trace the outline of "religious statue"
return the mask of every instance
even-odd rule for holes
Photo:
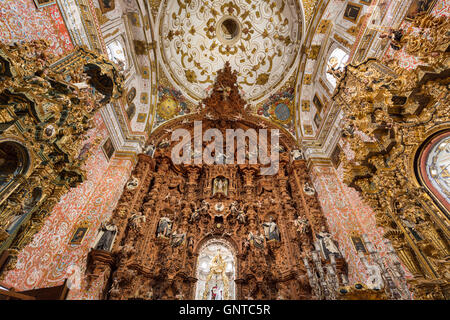
[[[270,217],[270,219],[268,222],[264,222],[263,224],[266,240],[270,241],[271,240],[275,240],[280,241],[280,234],[279,229],[276,223],[273,218],[274,217]]]
[[[7,225],[7,226],[5,231],[10,234],[13,233],[16,228],[20,223],[23,219],[21,219],[25,216],[25,212],[22,209],[22,207],[20,207],[20,211],[16,211],[14,215]],[[12,205],[15,206],[16,204],[12,202],[10,202],[14,204]],[[6,201],[10,201],[9,199]]]
[[[369,289],[380,290],[384,287],[384,283],[381,271],[379,266],[375,264],[371,264],[373,265],[368,265],[366,266],[369,276],[366,281],[366,285]]]
[[[159,148],[165,148],[169,146],[170,146],[170,142],[168,138],[164,138],[158,145]]]
[[[187,242],[187,246],[189,255],[192,255],[194,252],[194,240],[193,236],[189,236]]]
[[[390,45],[392,49],[397,50],[397,51],[401,49],[403,45],[401,42],[403,35],[403,29],[399,29],[397,30],[390,28],[389,27],[389,31],[381,33],[379,36],[382,39],[387,39],[391,41]]]
[[[218,300],[229,299],[229,281],[228,277],[225,272],[226,270],[226,264],[222,257],[219,250],[219,253],[212,259],[210,268],[207,276],[205,285],[205,289],[203,293],[203,299]],[[214,276],[214,285],[209,291],[209,286],[211,281]]]
[[[200,214],[199,213],[201,209],[199,209],[195,208],[193,211],[191,216],[189,220],[191,223],[196,221],[200,218]]]
[[[302,152],[303,151],[301,151],[297,149],[293,150],[291,152],[292,159],[295,161],[296,160],[304,160],[304,156]]]
[[[234,201],[230,204],[230,211],[233,216],[237,215],[237,214],[239,210],[239,205],[237,201],[236,200]]]
[[[172,221],[167,217],[161,217],[158,225],[157,232],[157,237],[164,237],[169,238],[171,233],[172,223]]]
[[[239,214],[238,212],[237,218],[236,218],[239,223],[244,224],[246,223],[246,217],[247,219],[245,212],[241,210],[239,210]]]
[[[225,196],[227,196],[228,186],[228,179],[222,177],[218,177],[214,179],[213,188],[213,195],[217,194],[215,193],[220,193],[224,195]]]
[[[136,212],[129,218],[130,228],[135,231],[139,231],[141,226],[141,224],[140,226],[141,221],[146,222],[146,216],[139,212]]]
[[[117,233],[117,227],[112,223],[106,222],[108,223],[102,223],[99,231],[94,245],[94,249],[99,250],[110,251],[112,246],[114,242],[115,237]]]
[[[177,247],[184,244],[184,242],[186,238],[186,233],[178,233],[176,229],[171,233],[170,238],[171,236],[171,246],[173,247]]]
[[[407,227],[410,231],[411,233],[417,241],[420,241],[424,239],[424,238],[421,234],[416,228],[416,224],[412,222],[403,215],[400,218],[406,228]]]
[[[153,290],[154,289],[150,288],[146,295],[146,299],[149,300],[153,300]]]
[[[119,279],[116,277],[115,277],[111,286],[109,293],[111,296],[115,296],[120,294],[120,288]]]
[[[139,179],[136,177],[132,176],[130,180],[127,182],[126,187],[127,190],[133,190],[137,188],[139,184]]]
[[[264,247],[264,238],[258,230],[258,232],[255,236],[250,230],[250,232],[247,238],[250,243],[251,244],[257,248],[259,249],[263,249]]]
[[[310,195],[308,196],[312,196],[314,195],[316,191],[315,190],[310,184],[307,180],[304,184],[303,191],[304,189],[305,194]]]
[[[229,97],[231,92],[231,88],[228,86],[225,87],[221,85],[221,90],[220,90],[222,93],[222,97],[224,101],[228,100]]]
[[[202,200],[202,203],[200,209],[202,214],[207,214],[209,210],[210,206],[210,205],[206,200]]]
[[[40,196],[37,196],[34,192],[30,192],[27,190],[23,190],[23,198],[21,201],[13,200],[8,199],[6,208],[4,210],[4,215],[8,212],[14,214],[6,218],[10,218],[5,220],[6,224],[6,232],[10,234],[14,232],[20,225],[24,219],[27,214],[35,207],[36,203],[40,201]]]
[[[316,235],[317,237],[319,242],[319,246],[324,258],[327,260],[328,259],[330,254],[334,254],[336,257],[340,257],[341,255],[340,251],[331,237],[331,233],[327,232],[324,226],[322,226],[321,231]]]
[[[147,155],[151,157],[153,157],[154,152],[156,148],[155,147],[153,144],[149,144],[149,145],[143,148],[143,152]]]
[[[308,220],[305,217],[299,216],[294,220],[294,226],[296,227],[296,231],[302,234],[306,233],[309,224]]]

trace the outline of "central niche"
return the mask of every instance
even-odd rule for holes
[[[211,239],[204,244],[199,252],[196,274],[198,280],[196,285],[195,298],[197,300],[231,300],[235,299],[235,287],[236,259],[234,251],[229,243],[223,239]]]

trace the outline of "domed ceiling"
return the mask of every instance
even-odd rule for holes
[[[226,61],[230,62],[232,69],[238,71],[241,92],[245,99],[255,103],[263,100],[275,92],[287,79],[295,66],[302,37],[302,15],[298,2],[294,0],[266,0],[262,1],[236,0],[203,1],[199,0],[179,0],[175,1],[165,0],[160,8],[159,21],[160,52],[163,66],[169,79],[193,101],[197,101],[207,96],[216,76],[216,71],[222,69]]]

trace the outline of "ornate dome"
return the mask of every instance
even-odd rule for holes
[[[223,67],[226,61],[230,62],[232,69],[237,71],[239,75],[238,82],[244,98],[249,101],[258,102],[269,96],[287,80],[294,67],[300,46],[302,33],[302,16],[298,1],[261,1],[257,3],[244,0],[236,0],[202,1],[194,0],[192,1],[164,1],[160,8],[159,20],[160,53],[163,67],[169,79],[193,101],[197,101],[207,96],[216,76],[216,72]]]

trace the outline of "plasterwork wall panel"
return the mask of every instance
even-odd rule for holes
[[[73,45],[66,27],[58,7],[56,4],[45,7],[38,10],[33,0],[0,0],[0,21],[2,21],[0,28],[0,41],[11,43],[21,41],[27,41],[39,39],[47,39],[50,43],[55,55],[61,55],[73,49]]]

